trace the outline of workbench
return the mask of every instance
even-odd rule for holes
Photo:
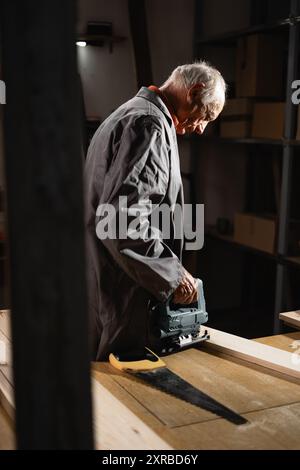
[[[92,380],[95,445],[96,449],[154,449],[158,450],[171,449],[300,449],[300,332],[257,339],[255,342],[279,348],[270,352],[266,345],[262,350],[253,342],[215,330],[222,351],[212,349],[208,342],[200,347],[185,350],[163,358],[168,368],[213,398],[247,418],[248,423],[238,427],[209,412],[196,407],[159,391],[124,373],[119,372],[107,363],[92,363]],[[0,448],[14,448],[13,416],[14,408],[11,356],[11,342],[9,312],[0,311],[0,332],[7,349],[8,364],[0,366]],[[251,350],[255,352],[259,364],[265,363],[265,368],[250,360]],[[232,346],[240,357],[229,355]],[[284,361],[281,361],[279,350],[286,351]],[[298,365],[291,366],[292,354]],[[277,371],[272,369],[273,359],[277,364]],[[10,414],[11,420],[6,417]]]
[[[185,350],[163,359],[171,370],[207,394],[246,417],[249,423],[241,426],[237,426],[204,410],[198,408],[150,387],[136,379],[118,372],[109,363],[93,363],[92,367],[96,447],[103,449],[241,449],[300,449],[300,380],[225,354],[201,348]],[[262,338],[257,341],[295,354],[295,341],[300,340],[300,332]],[[300,342],[298,359],[300,364]]]

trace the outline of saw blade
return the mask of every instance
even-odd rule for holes
[[[154,387],[175,397],[213,413],[218,416],[227,420],[234,424],[239,425],[244,424],[248,422],[245,418],[235,412],[212,398],[208,395],[199,390],[177,375],[165,367],[149,371],[131,371],[130,374],[135,376]]]

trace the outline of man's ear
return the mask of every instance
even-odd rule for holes
[[[201,83],[193,85],[194,86],[190,87],[187,93],[187,100],[189,104],[193,104],[200,101],[199,99],[203,91],[203,88],[205,88],[205,84],[202,82]]]

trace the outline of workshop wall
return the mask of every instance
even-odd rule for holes
[[[115,44],[111,54],[108,47],[78,47],[78,65],[83,87],[84,99],[87,117],[99,117],[102,121],[118,106],[132,97],[137,91],[137,85],[133,49],[131,40],[127,1],[121,0],[80,0],[78,4],[78,33],[84,33],[88,21],[109,21],[113,23],[114,34],[128,38],[123,42]],[[161,84],[168,76],[171,70],[178,65],[190,61],[192,57],[194,10],[194,0],[145,0],[149,41],[154,83]]]
[[[228,0],[224,1],[216,0],[202,0],[202,15],[203,13],[202,32],[203,36],[210,36],[223,33],[230,31],[242,29],[248,27],[250,24],[250,6],[251,0]]]
[[[246,160],[241,157],[241,149],[237,149],[230,146],[223,145],[221,156],[218,148],[214,145],[203,145],[197,159],[198,199],[207,205],[205,225],[215,225],[218,217],[233,219],[234,213],[243,209],[242,205],[244,198]],[[250,25],[250,0],[229,0],[225,2],[218,0],[202,0],[202,19],[201,24],[197,26],[199,36],[205,37],[224,33],[228,31],[244,29]],[[209,46],[201,47],[201,58],[205,58],[220,70],[228,86],[228,95],[233,94],[232,84],[235,80],[236,58],[234,49],[229,47],[216,48]],[[212,129],[208,126],[204,135],[209,134]],[[216,122],[217,127],[220,122]],[[225,196],[220,198],[220,194]]]
[[[112,53],[107,44],[102,47],[78,47],[78,65],[83,87],[84,99],[87,117],[96,117],[100,120],[104,119],[115,109],[122,103],[131,98],[136,92],[136,85],[134,59],[130,36],[130,32],[127,1],[121,0],[80,0],[78,3],[78,33],[84,33],[88,21],[105,21],[112,22],[114,34],[128,38],[123,42],[114,44]]]
[[[148,31],[151,55],[152,63],[153,77],[155,84],[160,84],[164,82],[174,68],[179,65],[192,61],[193,57],[194,14],[194,0],[145,0],[148,24]]]

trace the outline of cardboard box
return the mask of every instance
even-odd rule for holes
[[[253,99],[245,98],[236,98],[234,99],[229,99],[227,100],[224,108],[221,115],[223,118],[235,116],[235,117],[248,116],[252,116],[254,103]]]
[[[285,102],[279,102],[277,103],[256,103],[254,106],[254,112],[252,130],[252,137],[259,138],[281,139],[284,135],[284,126]]]
[[[249,246],[252,246],[252,242],[254,226],[253,217],[251,214],[237,213],[234,218],[234,240],[239,243]]]
[[[275,250],[276,232],[276,221],[274,216],[269,218],[256,216],[254,218],[254,226],[253,247],[255,248],[272,254]]]
[[[264,97],[281,98],[283,91],[283,60],[284,56],[283,51],[283,42],[282,37],[269,34],[255,34],[238,39],[237,54],[236,87],[236,97]]]
[[[237,242],[247,246],[273,254],[275,249],[276,229],[276,222],[275,217],[270,217],[254,215],[252,214],[239,213],[235,215],[234,224],[234,240]]]
[[[245,138],[250,136],[251,132],[251,120],[247,119],[242,119],[238,120],[223,120],[221,121],[220,130],[220,135],[221,137],[230,138]]]

